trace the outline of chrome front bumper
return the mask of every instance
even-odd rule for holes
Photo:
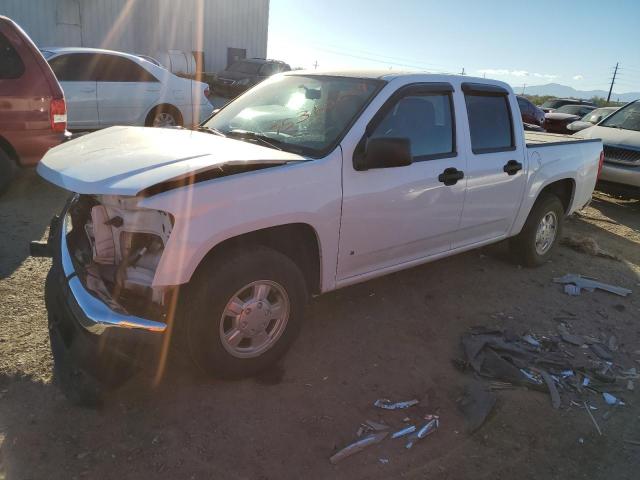
[[[631,186],[640,187],[640,167],[617,165],[605,162],[598,180],[606,181]]]
[[[72,261],[67,242],[67,236],[69,217],[65,210],[57,233],[59,237],[59,253],[54,250],[54,255],[59,254],[62,271],[70,293],[67,304],[77,322],[88,332],[95,335],[101,335],[110,330],[117,329],[128,330],[126,329],[142,330],[154,333],[164,333],[168,325],[163,323],[117,312],[108,307],[105,303],[91,294],[84,286],[78,276]]]

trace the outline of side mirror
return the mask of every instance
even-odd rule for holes
[[[363,171],[371,169],[387,168],[407,166],[412,164],[411,145],[410,139],[406,138],[389,138],[381,137],[379,138],[371,138],[363,140],[364,146],[364,151],[354,156],[354,168],[358,171]]]

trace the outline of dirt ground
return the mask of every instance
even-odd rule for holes
[[[459,336],[473,325],[508,327],[518,332],[553,333],[562,317],[577,334],[616,336],[620,346],[613,359],[628,368],[640,361],[640,202],[597,193],[591,207],[568,221],[566,233],[588,235],[623,261],[598,258],[560,246],[552,262],[534,270],[519,268],[510,261],[504,244],[485,248],[335,292],[312,301],[299,339],[280,365],[260,378],[234,382],[213,381],[200,375],[184,357],[176,354],[161,384],[154,386],[147,371],[110,396],[100,411],[72,407],[51,383],[51,362],[42,287],[50,261],[28,257],[28,240],[42,238],[51,215],[60,210],[66,194],[44,183],[28,171],[0,201],[0,479],[147,478],[169,479],[420,478],[457,479],[633,479],[640,467],[640,448],[624,440],[640,440],[640,402],[637,391],[620,391],[625,407],[601,407],[593,413],[603,432],[600,437],[584,409],[565,407],[554,411],[547,394],[520,389],[499,391],[496,409],[480,430],[468,436],[456,403],[471,375],[459,372],[451,362],[460,356]],[[401,441],[386,441],[336,465],[329,464],[328,457],[353,439],[360,423],[368,419],[400,424],[405,415],[439,413],[441,429],[407,451]],[[626,299],[600,291],[569,298],[551,279],[569,272],[578,273],[635,290]],[[424,401],[412,411],[387,413],[372,406],[377,397],[401,400],[418,397]]]

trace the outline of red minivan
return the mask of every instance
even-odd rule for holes
[[[70,135],[66,130],[67,121],[66,106],[62,89],[48,64],[30,38],[20,27],[7,17],[0,16],[0,195],[7,189],[18,167],[35,166],[47,150],[59,144]]]

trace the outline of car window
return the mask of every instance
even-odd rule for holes
[[[237,62],[232,65],[228,68],[228,71],[243,73],[252,74],[256,74],[259,72],[262,65],[256,62],[248,62],[245,61],[241,62]]]
[[[465,100],[469,123],[472,147],[473,153],[486,153],[500,151],[511,150],[515,148],[511,113],[506,95],[493,95],[465,94]]]
[[[278,72],[279,71],[278,66],[277,64],[265,64],[261,67],[260,71],[260,75],[265,76],[270,76]]]
[[[453,120],[451,104],[451,98],[449,94],[423,94],[403,97],[391,108],[372,133],[370,138],[388,137],[393,138],[408,138],[411,143],[411,150],[414,161],[427,160],[434,157],[439,157],[453,154],[455,150],[453,128]]]
[[[158,80],[149,72],[141,66],[129,59],[114,55],[98,54],[97,81],[102,82],[157,82]]]
[[[521,112],[525,113],[529,111],[530,109],[530,105],[528,101],[522,98],[518,97],[517,96],[517,100],[519,108],[520,108]]]
[[[24,74],[25,68],[24,64],[18,53],[6,37],[0,32],[0,79],[15,79],[19,78]]]
[[[89,53],[76,53],[72,54],[67,54],[58,56],[48,61],[57,78],[61,82],[90,81],[95,81],[96,77],[96,69],[97,55]]]

